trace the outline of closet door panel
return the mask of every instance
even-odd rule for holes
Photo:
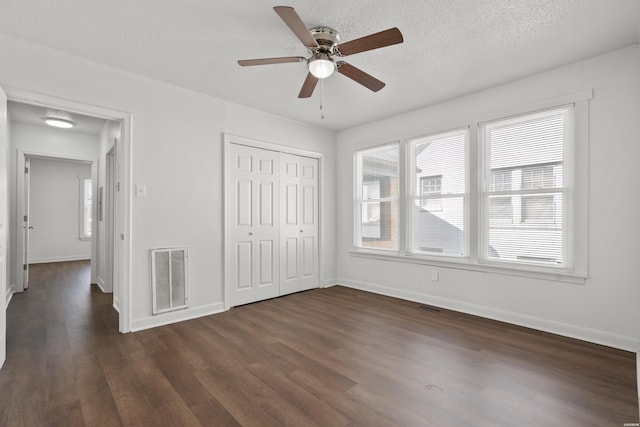
[[[230,283],[227,288],[230,292],[229,300],[231,307],[277,296],[279,295],[279,225],[277,208],[279,210],[279,173],[277,152],[229,143],[227,157],[227,216],[233,219],[227,232],[228,279]]]

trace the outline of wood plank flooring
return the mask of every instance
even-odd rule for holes
[[[31,289],[14,296],[8,311],[8,359],[0,374],[0,426],[10,426],[384,426],[618,426],[639,421],[634,354],[450,311],[433,312],[414,303],[339,287],[311,291],[235,308],[225,313],[131,334],[117,333],[117,315],[111,306],[111,297],[89,284],[89,263],[73,262],[31,266]]]

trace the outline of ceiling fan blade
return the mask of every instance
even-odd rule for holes
[[[274,6],[275,11],[296,36],[305,46],[310,48],[319,46],[315,38],[311,34],[302,20],[292,7],[284,6]]]
[[[311,97],[316,86],[318,81],[319,80],[310,73],[308,73],[298,96],[298,98],[307,98]]]
[[[346,56],[366,51],[401,43],[403,42],[403,36],[398,28],[395,27],[390,29],[359,38],[339,45],[336,48],[342,56]]]
[[[342,61],[337,63],[337,71],[345,76],[366,87],[372,91],[377,92],[382,89],[385,85],[385,83],[366,73],[358,68],[347,63]]]
[[[244,66],[267,65],[272,64],[302,62],[307,60],[303,57],[275,57],[273,58],[254,59],[244,60],[239,60],[237,61],[239,65]]]

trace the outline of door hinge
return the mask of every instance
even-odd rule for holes
[[[25,174],[28,173],[29,173],[29,168],[27,167],[26,166],[24,170]]]
[[[121,240],[125,241],[124,240],[124,233],[121,233]]]
[[[116,183],[116,191],[118,191],[119,193],[120,189],[120,183],[118,183],[120,182]]]
[[[27,265],[25,264],[23,264],[23,270],[27,271],[25,270],[27,270]]]
[[[29,221],[28,220],[28,216],[26,215],[24,215],[23,220],[25,222]]]

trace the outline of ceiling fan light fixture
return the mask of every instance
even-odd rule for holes
[[[53,117],[44,117],[43,119],[46,124],[50,126],[60,128],[64,128],[66,129],[71,128],[75,126],[75,123],[73,121],[61,118]]]
[[[310,73],[315,77],[319,79],[323,79],[327,78],[333,74],[336,69],[336,65],[329,55],[323,53],[319,53],[310,58],[308,62],[308,68]]]

